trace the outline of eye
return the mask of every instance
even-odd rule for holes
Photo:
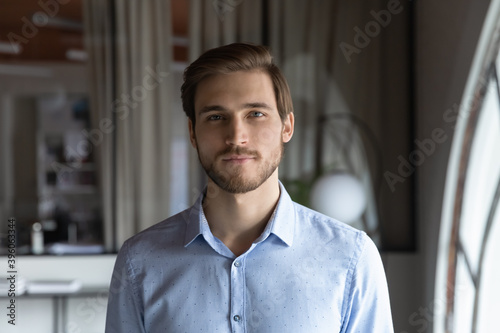
[[[222,116],[217,114],[214,114],[207,117],[208,122],[209,121],[213,121],[222,120]]]
[[[265,114],[259,111],[252,111],[250,114],[251,117],[263,117],[264,115]]]

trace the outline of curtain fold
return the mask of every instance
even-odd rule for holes
[[[112,192],[105,195],[107,237],[116,237],[112,246],[118,249],[127,238],[167,217],[170,211],[170,179],[171,131],[169,117],[172,106],[172,96],[173,77],[170,73],[172,61],[172,29],[170,0],[151,0],[109,1],[91,0],[85,3],[87,30],[92,33],[88,36],[92,87],[91,98],[94,118],[98,121],[107,117],[114,119],[113,134],[107,136],[106,144],[101,150],[103,190]],[[111,11],[114,11],[114,26],[110,25]],[[109,40],[103,40],[102,36],[110,36]]]
[[[85,37],[85,44],[88,55],[88,73],[90,85],[89,90],[89,99],[92,130],[96,139],[93,144],[96,162],[98,166],[98,184],[103,203],[102,208],[104,239],[106,251],[115,251],[114,209],[113,168],[113,137],[114,125],[110,125],[114,119],[112,110],[113,88],[112,28],[110,19],[111,15],[111,1],[95,0],[88,0],[83,2]]]
[[[116,96],[130,100],[131,106],[127,115],[117,122],[116,142],[117,204],[118,243],[123,242],[127,238],[167,217],[169,212],[170,140],[170,128],[168,120],[168,113],[171,109],[172,77],[169,73],[172,60],[172,41],[170,10],[170,1],[159,0],[141,1],[116,1],[116,5],[116,76]]]

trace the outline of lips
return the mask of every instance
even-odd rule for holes
[[[235,161],[244,160],[253,159],[256,157],[249,155],[233,155],[229,156],[222,157],[223,161]]]
[[[240,164],[244,164],[251,161],[255,159],[255,157],[250,155],[231,155],[229,156],[224,156],[222,159],[223,162],[239,165]]]
[[[242,164],[258,159],[260,155],[258,152],[247,148],[239,147],[229,147],[224,151],[218,154],[217,158],[226,163],[237,164]]]

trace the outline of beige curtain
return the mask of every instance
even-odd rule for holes
[[[103,217],[105,245],[107,251],[115,251],[115,232],[113,224],[115,213],[114,206],[113,171],[113,157],[114,151],[113,146],[114,128],[110,131],[106,130],[102,131],[99,127],[99,123],[103,121],[113,122],[114,118],[112,106],[113,94],[113,69],[114,63],[112,47],[113,46],[111,20],[111,1],[93,0],[83,1],[84,9],[85,40],[88,57],[88,72],[90,85],[89,89],[90,99],[91,122],[96,138],[93,144],[99,172],[99,186],[103,204]]]
[[[172,57],[170,1],[166,0],[130,1],[116,1],[117,50],[116,63],[117,97],[123,104],[124,115],[118,116],[116,144],[117,228],[118,242],[122,241],[141,230],[158,222],[168,216],[169,210],[170,143],[169,112],[171,108],[172,78],[169,74]],[[130,108],[126,108],[124,99],[129,99],[132,103]]]
[[[113,3],[96,0],[84,2],[87,19],[87,29],[90,33],[89,39],[90,67],[93,74],[91,95],[95,124],[106,119],[114,119],[113,129],[106,137],[106,144],[101,145],[102,176],[106,224],[107,242],[116,243],[109,246],[119,248],[125,239],[167,217],[169,213],[170,141],[170,130],[169,114],[171,110],[172,76],[169,72],[172,60],[170,1],[166,0],[118,0]],[[114,27],[110,25],[110,10],[114,11]],[[108,38],[114,30],[113,41]]]

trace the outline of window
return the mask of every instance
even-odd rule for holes
[[[500,270],[497,257],[500,252],[500,184],[500,156],[497,151],[500,146],[500,84],[499,80],[500,66],[500,26],[499,21],[500,7],[497,3],[492,5],[485,23],[466,91],[459,113],[449,168],[445,198],[439,248],[436,287],[436,299],[441,307],[435,309],[435,332],[492,332],[497,328],[496,315],[500,306]]]

